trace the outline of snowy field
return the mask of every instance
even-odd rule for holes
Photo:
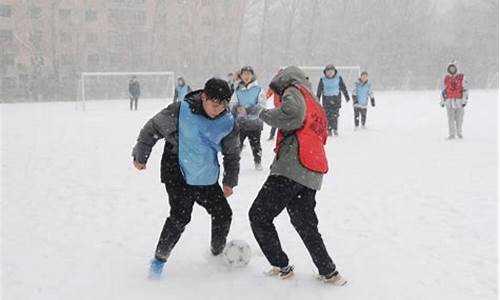
[[[269,268],[251,233],[246,213],[269,172],[254,171],[249,146],[243,150],[240,183],[230,201],[235,217],[229,237],[247,240],[255,251],[250,266],[233,270],[208,254],[210,218],[200,206],[195,207],[192,220],[166,266],[163,280],[151,283],[146,280],[147,268],[169,208],[165,191],[159,180],[159,164],[163,142],[157,145],[145,172],[139,172],[132,168],[130,153],[141,126],[166,104],[159,101],[140,101],[138,112],[128,111],[128,101],[88,102],[87,112],[75,111],[75,103],[1,104],[2,118],[2,299],[83,299],[356,299],[493,299],[497,298],[498,202],[498,90],[490,91],[471,91],[464,122],[464,139],[448,141],[446,113],[439,105],[439,92],[380,92],[376,93],[377,107],[368,110],[368,130],[354,132],[351,103],[345,104],[341,112],[339,138],[330,139],[327,146],[331,169],[317,198],[321,233],[340,271],[350,282],[341,288],[324,285],[313,278],[316,271],[302,243],[290,224],[286,211],[276,222],[283,246],[296,268],[296,277],[286,281],[266,277],[261,273]],[[269,131],[267,127],[263,133],[264,165],[271,163],[273,143],[265,141]]]

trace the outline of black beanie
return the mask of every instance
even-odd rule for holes
[[[229,102],[232,95],[231,90],[228,84],[225,80],[215,77],[210,79],[205,83],[204,90],[205,93],[210,100],[217,102],[223,102],[221,101]]]

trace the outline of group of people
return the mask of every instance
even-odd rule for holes
[[[186,226],[190,221],[194,203],[201,205],[211,216],[211,253],[215,256],[221,255],[226,244],[232,218],[232,210],[227,200],[233,193],[233,189],[238,183],[242,136],[253,137],[253,131],[261,130],[263,122],[278,129],[276,152],[269,176],[257,195],[249,211],[250,227],[262,251],[272,267],[267,274],[285,279],[294,274],[294,268],[281,246],[273,221],[283,210],[287,209],[292,224],[302,239],[318,269],[320,279],[326,283],[342,286],[347,282],[340,274],[328,251],[318,230],[318,219],[315,211],[317,190],[321,188],[323,176],[329,169],[324,147],[327,139],[328,122],[325,112],[315,98],[312,88],[303,71],[296,67],[291,66],[279,72],[268,86],[280,99],[280,106],[267,110],[263,104],[264,98],[262,88],[255,83],[255,76],[251,68],[243,68],[240,74],[242,81],[233,93],[228,83],[224,79],[212,78],[206,82],[203,89],[194,91],[186,95],[183,101],[172,103],[149,120],[141,130],[132,153],[134,167],[144,171],[154,145],[161,139],[166,140],[161,161],[161,179],[165,186],[170,205],[170,213],[164,224],[149,270],[149,278],[160,278],[165,265]],[[220,168],[217,153],[222,152],[223,173],[222,187],[219,183]],[[255,159],[260,158],[261,149],[254,151]],[[251,130],[239,127],[250,123]]]
[[[250,227],[258,244],[271,266],[268,275],[285,279],[294,275],[294,267],[282,248],[273,220],[286,209],[290,217],[291,223],[301,238],[318,270],[320,280],[338,286],[347,282],[340,274],[324,243],[318,228],[318,219],[315,211],[316,203],[316,192],[321,189],[324,174],[328,173],[328,162],[324,148],[329,134],[336,134],[342,92],[346,100],[350,101],[346,86],[333,65],[327,65],[315,95],[309,80],[300,68],[291,66],[279,71],[269,84],[270,94],[274,95],[275,107],[270,109],[265,106],[266,94],[257,82],[254,70],[250,67],[243,67],[238,77],[240,82],[230,82],[217,78],[212,78],[206,82],[203,89],[188,92],[189,86],[176,91],[176,101],[158,113],[143,126],[132,152],[134,167],[143,171],[157,140],[164,139],[165,143],[161,163],[161,180],[165,186],[170,206],[170,213],[164,224],[149,270],[149,278],[159,279],[167,261],[190,220],[194,204],[200,204],[211,216],[211,236],[210,251],[215,256],[221,255],[225,247],[232,220],[232,210],[227,200],[233,193],[233,189],[238,183],[242,142],[249,137],[256,167],[260,167],[262,152],[260,145],[260,137],[264,122],[277,130],[275,153],[269,176],[257,194],[248,214]],[[448,65],[441,105],[447,107],[449,120],[450,138],[462,137],[461,124],[468,97],[463,74],[459,73],[456,63]],[[354,85],[352,95],[355,112],[355,127],[365,125],[368,102],[375,106],[375,101],[368,80],[367,72],[363,72]],[[219,183],[220,169],[218,155],[221,151],[224,169],[221,187]],[[322,97],[323,105],[317,99]]]

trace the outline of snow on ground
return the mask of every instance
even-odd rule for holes
[[[230,238],[244,239],[251,244],[254,254],[249,267],[233,270],[208,255],[210,218],[199,205],[195,208],[192,220],[173,253],[160,283],[145,281],[147,267],[168,210],[167,198],[159,179],[159,161],[163,145],[157,145],[146,170],[142,173],[132,168],[130,154],[141,126],[166,103],[141,100],[139,112],[128,111],[128,101],[88,102],[87,112],[75,111],[75,103],[2,104],[2,283],[4,299],[284,299],[496,299],[498,292],[497,280],[498,250],[497,180],[498,146],[498,90],[492,91],[472,91],[466,112],[464,128],[465,139],[448,141],[445,110],[438,106],[439,92],[377,92],[377,107],[368,109],[368,130],[353,132],[351,103],[345,104],[341,112],[340,137],[330,140],[327,146],[331,169],[317,198],[321,233],[340,271],[349,281],[349,285],[339,288],[324,285],[314,280],[315,269],[297,234],[293,231],[285,211],[276,222],[284,247],[296,268],[297,275],[287,282],[262,275],[268,266],[252,236],[248,222],[247,211],[268,173],[253,170],[249,146],[243,150],[240,183],[230,201],[234,211],[234,220]],[[272,143],[264,140],[269,132],[267,127],[263,134],[264,162],[267,166],[272,160]]]

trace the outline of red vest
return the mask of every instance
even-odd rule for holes
[[[315,99],[308,90],[299,85],[295,84],[294,85],[302,94],[304,98],[306,106],[306,114],[303,127],[295,131],[295,133],[298,143],[299,161],[306,169],[323,174],[328,172],[328,163],[324,148],[327,138],[327,118],[325,112],[319,103]],[[284,136],[283,130],[279,128],[276,145],[275,152],[278,153]]]
[[[459,99],[463,98],[463,78],[464,78],[463,74],[457,74],[456,76],[446,75],[445,80],[445,85],[446,97],[449,99]]]

